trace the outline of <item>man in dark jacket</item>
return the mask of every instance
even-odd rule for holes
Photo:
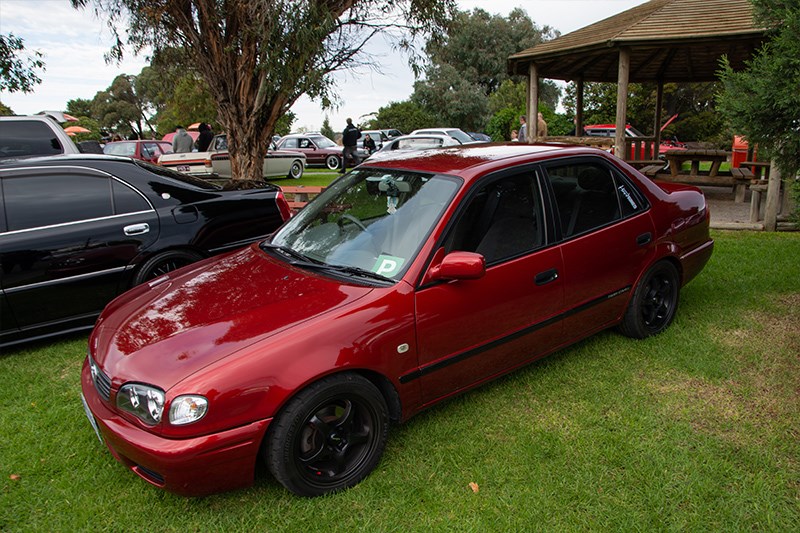
[[[211,143],[214,135],[209,124],[204,123],[200,123],[198,130],[199,129],[200,134],[197,141],[197,147],[199,152],[204,152],[208,150]]]
[[[357,141],[361,136],[361,132],[357,127],[353,125],[351,117],[346,119],[347,124],[343,132],[342,142],[344,147],[343,152],[341,173],[346,172],[348,157],[352,157],[354,163],[353,166],[357,166],[361,162],[359,157],[357,154]]]

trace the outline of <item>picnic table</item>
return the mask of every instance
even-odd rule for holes
[[[758,180],[767,179],[769,175],[769,171],[771,164],[770,162],[758,161],[743,161],[740,166],[743,167],[748,167],[752,168],[754,178]]]
[[[701,163],[706,162],[711,162],[711,166],[707,176],[711,178],[718,176],[721,163],[727,161],[731,153],[723,150],[707,149],[691,149],[689,150],[668,150],[663,154],[669,163],[672,178],[678,178],[682,171],[682,166],[684,162],[689,161],[691,162],[690,176],[697,177],[700,173],[699,168]]]

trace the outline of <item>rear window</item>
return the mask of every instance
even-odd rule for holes
[[[0,158],[15,158],[19,157],[60,154],[64,152],[63,148],[51,129],[46,123],[34,120],[24,121],[3,121],[0,127]]]

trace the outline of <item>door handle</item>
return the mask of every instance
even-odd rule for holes
[[[149,224],[145,223],[140,224],[136,224],[123,227],[124,234],[128,236],[140,235],[149,232]]]
[[[558,279],[558,273],[557,269],[551,269],[540,273],[535,276],[535,281],[536,285],[543,285],[549,283]]]
[[[652,235],[650,232],[646,232],[646,233],[639,235],[636,240],[637,245],[642,246],[644,246],[650,243],[652,239]]]

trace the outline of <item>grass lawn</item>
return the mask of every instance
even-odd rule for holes
[[[337,171],[331,171],[327,169],[317,168],[306,168],[302,177],[298,179],[285,178],[268,180],[269,182],[279,186],[327,186],[340,175]]]
[[[155,489],[118,464],[95,437],[83,413],[79,397],[79,370],[85,355],[86,335],[4,351],[0,362],[0,531],[370,531],[674,531],[800,531],[800,234],[714,232],[717,250],[703,273],[683,289],[676,321],[662,336],[633,342],[609,330],[486,386],[435,407],[391,431],[385,456],[377,469],[362,484],[346,492],[315,499],[294,497],[264,473],[253,488],[199,499],[186,499]]]

